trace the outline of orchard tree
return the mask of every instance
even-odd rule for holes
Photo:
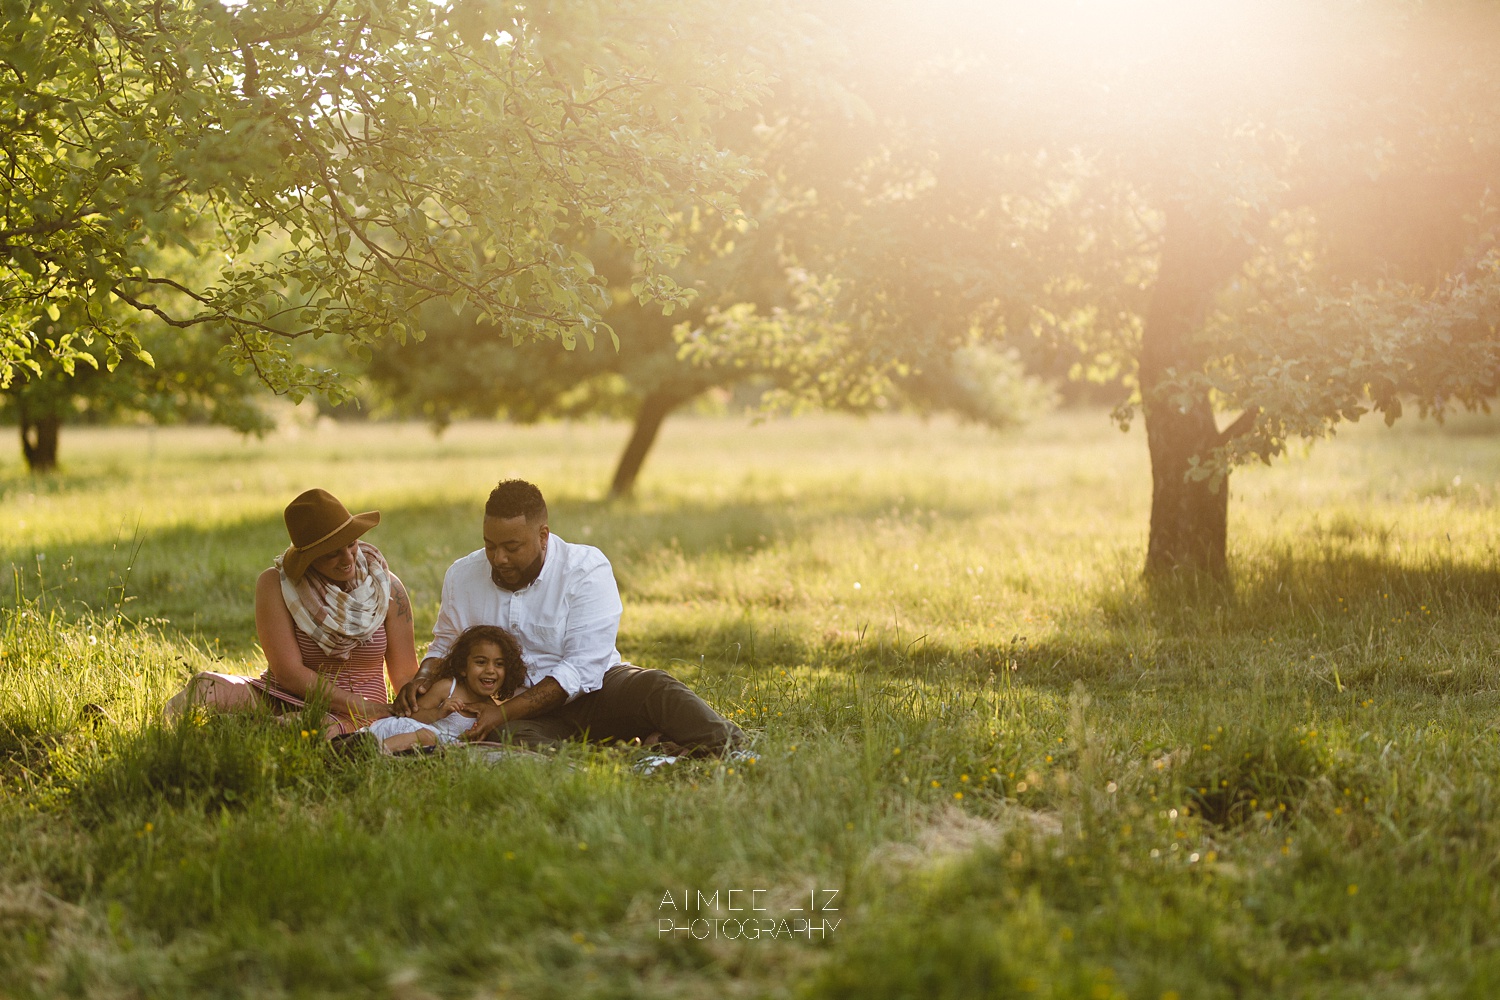
[[[949,344],[978,330],[986,337],[1037,339],[1076,356],[1078,369],[1131,378],[1138,394],[1116,416],[1144,419],[1154,477],[1147,573],[1185,569],[1225,573],[1229,472],[1237,462],[1277,456],[1291,437],[1317,437],[1373,409],[1393,421],[1407,404],[1440,416],[1451,405],[1479,405],[1495,389],[1500,360],[1494,182],[1500,178],[1500,10],[1484,4],[1383,0],[1280,3],[1087,2],[1064,5],[939,2],[914,19],[908,6],[808,2],[847,42],[843,81],[868,112],[799,125],[820,141],[788,146],[789,157],[808,149],[825,168],[817,215],[794,252],[810,271],[836,278],[845,334],[865,345],[866,370],[897,362],[916,343]]]
[[[513,346],[472,309],[455,313],[443,305],[422,311],[423,342],[379,348],[367,370],[376,407],[428,420],[439,431],[458,417],[501,418],[527,423],[546,418],[601,416],[632,419],[632,434],[620,456],[610,487],[611,496],[628,496],[665,417],[711,388],[728,386],[747,377],[745,371],[689,365],[680,359],[675,328],[695,321],[709,305],[735,296],[756,294],[745,279],[756,231],[746,226],[750,238],[727,250],[714,236],[725,226],[687,211],[681,217],[677,235],[687,254],[671,271],[673,282],[695,294],[688,304],[641,302],[636,295],[642,276],[628,248],[600,234],[584,248],[610,292],[611,303],[601,318],[618,335],[618,344],[598,343],[592,348],[560,352],[541,342]]]
[[[84,348],[87,356],[76,359],[71,371],[53,359],[39,360],[40,371],[24,366],[0,394],[0,414],[14,419],[18,426],[23,459],[31,472],[49,472],[57,466],[61,427],[70,423],[100,423],[125,419],[145,419],[157,424],[214,423],[246,434],[270,431],[275,426],[264,405],[265,387],[249,373],[236,373],[221,356],[221,342],[208,328],[174,330],[148,322],[134,337],[151,362],[133,355],[120,359],[113,372],[107,367],[98,343]]]
[[[175,328],[117,302],[109,318],[110,327],[128,331],[133,349],[122,357],[107,355],[111,342],[104,338],[80,341],[63,359],[41,354],[16,367],[9,384],[0,389],[0,416],[14,419],[19,429],[22,457],[31,473],[47,473],[57,468],[62,427],[75,423],[96,424],[120,420],[148,420],[156,424],[213,423],[245,433],[263,433],[275,427],[266,404],[266,386],[248,370],[238,370],[223,353],[223,331],[206,324]],[[204,281],[211,264],[176,247],[156,252],[152,260],[155,272],[175,274],[185,286]],[[44,315],[32,328],[36,342],[56,341],[61,333],[56,320]]]
[[[368,372],[374,409],[426,419],[438,433],[452,420],[463,418],[500,418],[526,424],[545,419],[600,417],[632,420],[632,433],[616,464],[610,487],[611,496],[628,496],[661,425],[670,413],[712,387],[731,385],[743,374],[697,369],[679,362],[674,318],[663,316],[659,308],[631,302],[604,313],[604,319],[621,336],[619,349],[601,343],[592,350],[559,351],[542,342],[512,346],[496,337],[496,330],[467,313],[456,317],[443,308],[428,311],[422,343],[377,348]]]
[[[669,273],[676,286],[694,293],[690,301],[641,302],[641,285],[650,278],[637,253],[604,231],[591,232],[581,247],[612,294],[603,318],[620,340],[589,351],[549,352],[536,345],[511,350],[498,346],[486,318],[473,310],[429,306],[421,314],[426,340],[418,345],[380,347],[369,369],[377,404],[407,415],[420,415],[440,428],[456,416],[503,417],[520,421],[585,415],[632,416],[634,425],[612,476],[610,495],[629,495],[666,417],[710,389],[751,382],[764,388],[766,405],[790,409],[829,405],[859,413],[897,405],[954,412],[995,427],[1010,426],[1050,400],[1051,393],[1021,370],[1013,351],[978,342],[972,331],[941,345],[916,336],[903,339],[900,359],[874,358],[830,309],[827,290],[798,264],[790,248],[805,242],[808,228],[829,228],[818,198],[826,184],[854,180],[858,149],[836,124],[860,102],[838,82],[839,46],[826,23],[788,17],[778,25],[786,36],[765,51],[767,68],[775,82],[755,105],[716,121],[713,141],[753,168],[736,210],[728,213],[683,200],[672,217],[674,238],[684,252]]]
[[[632,420],[632,428],[610,481],[610,497],[629,497],[665,419],[709,390],[746,384],[760,388],[766,406],[793,410],[828,405],[856,413],[901,406],[928,412],[945,411],[996,428],[1012,427],[1051,401],[1050,389],[1025,374],[1016,358],[978,342],[945,355],[869,372],[836,354],[854,345],[832,333],[839,320],[825,309],[825,298],[781,267],[774,252],[774,225],[731,228],[732,239],[699,221],[686,226],[687,259],[673,270],[674,280],[698,293],[683,311],[638,301],[629,289],[635,276],[627,255],[593,247],[589,252],[613,288],[615,304],[603,317],[621,336],[617,350],[601,344],[590,350],[558,351],[538,342],[511,347],[469,311],[457,316],[445,306],[429,307],[422,316],[424,336],[420,343],[379,345],[367,370],[373,408],[427,419],[439,433],[454,418],[501,418],[527,423],[542,419],[608,416]],[[861,384],[836,393],[807,384],[808,372],[851,373]],[[786,327],[823,323],[816,336],[784,337]]]
[[[277,391],[343,393],[337,373],[299,363],[289,345],[301,336],[333,335],[359,356],[387,333],[399,341],[413,333],[416,310],[434,300],[472,309],[517,341],[537,339],[590,343],[613,336],[598,320],[608,301],[590,259],[576,248],[578,231],[604,232],[630,250],[638,267],[640,295],[671,303],[684,298],[665,270],[678,253],[667,216],[684,201],[730,211],[727,196],[746,176],[743,163],[713,146],[708,126],[757,91],[760,74],[751,56],[776,11],[766,3],[731,0],[708,7],[669,0],[577,0],[573,2],[284,0],[228,5],[209,0],[29,0],[0,7],[0,383],[55,362],[69,372],[91,351],[109,368],[141,347],[119,306],[155,317],[170,328],[219,330],[230,356]],[[159,268],[160,249],[171,245],[212,263],[203,281]]]

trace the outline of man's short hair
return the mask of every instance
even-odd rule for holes
[[[541,492],[537,486],[524,480],[513,479],[499,482],[489,495],[485,507],[485,516],[508,520],[523,515],[530,524],[546,523],[548,518],[547,506]]]

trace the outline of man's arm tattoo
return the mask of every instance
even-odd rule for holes
[[[567,692],[551,677],[542,680],[539,684],[521,691],[501,705],[508,708],[507,716],[512,719],[530,718],[540,714],[544,714],[567,701]]]

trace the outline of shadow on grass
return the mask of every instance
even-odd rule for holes
[[[1304,553],[1285,545],[1237,562],[1230,582],[1191,576],[1170,578],[1099,596],[1099,605],[1111,622],[1126,625],[1146,618],[1158,622],[1176,622],[1178,628],[1200,628],[1204,617],[1221,616],[1243,624],[1278,625],[1278,620],[1310,615],[1333,616],[1363,605],[1397,610],[1494,607],[1500,602],[1500,570],[1491,565],[1436,557],[1414,564],[1391,556],[1352,551],[1352,538],[1345,544],[1325,542],[1316,552]]]
[[[73,817],[86,825],[96,825],[123,817],[150,816],[165,808],[192,808],[209,811],[241,808],[272,797],[279,789],[318,787],[341,762],[326,749],[319,731],[320,712],[310,711],[286,724],[265,713],[209,716],[200,721],[186,718],[164,725],[149,725],[135,732],[115,732],[107,753],[86,754],[66,780]]]
[[[153,620],[167,632],[191,637],[224,656],[244,655],[254,647],[253,592],[255,578],[286,546],[285,527],[277,514],[209,526],[179,526],[101,541],[38,549],[19,546],[0,548],[0,570],[15,582],[0,594],[0,608],[34,598],[71,616],[123,613],[135,620]],[[614,504],[564,498],[551,504],[551,524],[562,538],[598,546],[615,561],[625,600],[629,602],[630,567],[648,553],[669,548],[691,559],[715,552],[747,557],[827,518],[872,518],[888,511],[886,499],[819,512],[812,520],[782,504],[741,502],[729,503]],[[425,635],[436,614],[443,576],[451,562],[480,546],[481,497],[473,503],[399,504],[383,508],[383,522],[367,537],[381,549],[410,592],[418,614],[418,635]]]
[[[1150,587],[1138,581],[1102,591],[1044,635],[1001,635],[979,642],[944,641],[925,634],[873,629],[869,634],[823,634],[765,625],[750,616],[701,627],[658,628],[634,637],[634,648],[654,666],[683,665],[713,673],[752,673],[801,665],[823,671],[936,684],[965,683],[982,688],[1015,683],[1063,696],[1079,683],[1103,697],[1168,699],[1179,693],[1200,701],[1204,690],[1286,704],[1386,697],[1444,698],[1452,696],[1500,703],[1491,672],[1490,621],[1500,601],[1500,573],[1487,566],[1439,560],[1414,565],[1368,555],[1325,553],[1309,559],[1281,550],[1244,564],[1234,588],[1210,581],[1180,580]]]
[[[839,672],[994,683],[1006,677],[1048,690],[1066,690],[1080,680],[1092,690],[1160,693],[1266,670],[1273,661],[1295,672],[1298,690],[1376,682],[1432,692],[1478,690],[1485,684],[1476,628],[1500,602],[1500,572],[1482,564],[1434,560],[1419,564],[1354,551],[1356,538],[1310,550],[1281,547],[1238,558],[1234,586],[1188,579],[1148,587],[1136,581],[1103,589],[1047,637],[1007,636],[965,645],[943,644],[928,636],[878,633],[851,639],[725,620],[632,635],[632,653],[671,670],[683,666],[724,674],[806,663]],[[94,611],[155,620],[165,634],[191,637],[213,655],[242,656],[254,649],[253,586],[256,575],[286,543],[280,515],[270,515],[214,526],[183,526],[43,554],[17,548],[0,549],[0,567],[8,563],[21,585],[0,596],[0,606],[12,606],[18,597],[36,597],[72,616]],[[856,498],[811,512],[780,502],[689,502],[612,504],[561,497],[552,504],[552,523],[563,538],[598,545],[615,561],[629,607],[631,566],[666,548],[692,559],[718,553],[744,558],[833,519],[875,519],[890,513],[889,497]],[[479,541],[480,503],[400,504],[384,509],[384,521],[371,535],[413,595],[421,636],[436,615],[443,574],[454,559],[472,550]],[[941,515],[954,519],[976,513],[961,505]],[[1260,649],[1273,635],[1281,650]]]

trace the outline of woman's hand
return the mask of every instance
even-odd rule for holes
[[[393,715],[393,708],[389,703],[372,701],[368,699],[360,698],[354,709],[353,715],[358,720],[365,723]]]

